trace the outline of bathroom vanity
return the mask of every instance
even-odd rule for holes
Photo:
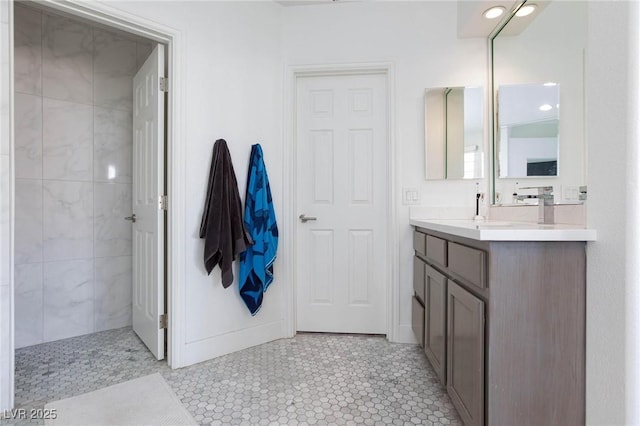
[[[533,223],[456,221],[452,220],[414,220],[414,294],[412,304],[412,324],[416,337],[466,425],[582,425],[585,421],[585,284],[586,266],[585,241],[595,240],[595,231],[568,225],[538,225]]]

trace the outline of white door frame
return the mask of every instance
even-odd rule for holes
[[[166,163],[168,200],[166,245],[167,249],[167,286],[168,346],[167,363],[172,368],[184,367],[184,356],[182,350],[185,338],[184,322],[184,295],[185,235],[185,202],[183,192],[185,183],[184,144],[179,142],[184,140],[184,111],[183,104],[184,94],[182,60],[184,38],[180,31],[120,10],[105,4],[93,1],[74,2],[76,1],[33,0],[49,8],[65,12],[82,18],[154,40],[167,46],[167,61],[169,82],[166,121],[167,131],[166,135],[167,153]],[[9,404],[14,407],[15,379],[15,360],[12,355],[9,367],[10,371],[9,377],[11,392]],[[11,273],[10,282],[11,306],[14,307],[14,277]],[[13,174],[10,178],[11,189],[10,206],[14,206]],[[13,153],[15,140],[11,123],[10,153]],[[12,44],[10,50],[9,68],[12,68],[14,63]],[[14,89],[13,72],[10,72],[10,94]],[[13,313],[10,319],[10,326],[12,337],[15,324]],[[15,109],[11,101],[9,113],[12,123]],[[15,341],[11,337],[10,348],[11,354],[15,353]],[[11,17],[9,30],[12,34],[15,28]],[[10,259],[13,259],[14,247],[11,243]],[[14,222],[11,218],[11,235],[13,235]]]
[[[396,152],[394,117],[394,80],[394,68],[393,63],[375,63],[288,66],[285,71],[283,172],[284,180],[283,192],[290,195],[284,198],[283,219],[286,228],[291,231],[283,234],[283,266],[288,285],[283,335],[294,337],[297,330],[296,305],[297,223],[297,184],[296,173],[297,167],[296,118],[297,108],[296,95],[298,78],[309,77],[378,74],[386,76],[387,90],[387,189],[387,259],[389,266],[386,279],[386,305],[387,311],[386,336],[389,341],[396,341],[399,334],[399,276],[398,265],[399,253],[396,202],[397,197]]]

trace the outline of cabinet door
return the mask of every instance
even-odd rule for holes
[[[415,295],[421,303],[424,303],[425,297],[425,269],[426,263],[419,258],[414,256],[414,262],[413,283],[414,291]]]
[[[418,253],[422,255],[426,255],[426,235],[420,232],[414,231],[413,236],[413,242],[414,250]]]
[[[448,301],[447,390],[464,423],[468,426],[484,424],[484,302],[454,282],[449,279],[448,286]]]
[[[430,266],[425,266],[425,310],[424,345],[425,353],[443,385],[446,385],[446,354],[447,302],[447,278]]]
[[[412,328],[417,340],[421,347],[424,347],[424,336],[425,314],[425,308],[418,299],[414,296],[412,299]]]

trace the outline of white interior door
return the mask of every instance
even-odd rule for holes
[[[135,220],[133,224],[133,329],[159,361],[164,358],[165,348],[165,334],[160,325],[160,318],[165,309],[164,274],[164,224],[165,214],[161,207],[160,199],[164,192],[164,93],[160,90],[159,81],[164,75],[164,46],[158,45],[135,76],[133,84],[134,93],[133,132],[133,211]]]
[[[298,213],[296,277],[297,309],[297,330],[305,331],[386,334],[386,284],[388,279],[387,222],[388,179],[387,166],[387,114],[386,76],[378,74],[362,75],[309,77],[299,78],[297,84],[296,144],[297,148],[297,207]]]

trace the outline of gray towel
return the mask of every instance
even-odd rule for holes
[[[221,271],[222,284],[225,289],[233,283],[232,263],[236,256],[247,249],[253,242],[249,234],[246,230],[242,218],[242,207],[235,175],[229,151],[225,139],[218,139],[214,145],[206,199],[201,223],[200,238],[204,238],[204,265],[209,275],[216,265],[220,265]]]

